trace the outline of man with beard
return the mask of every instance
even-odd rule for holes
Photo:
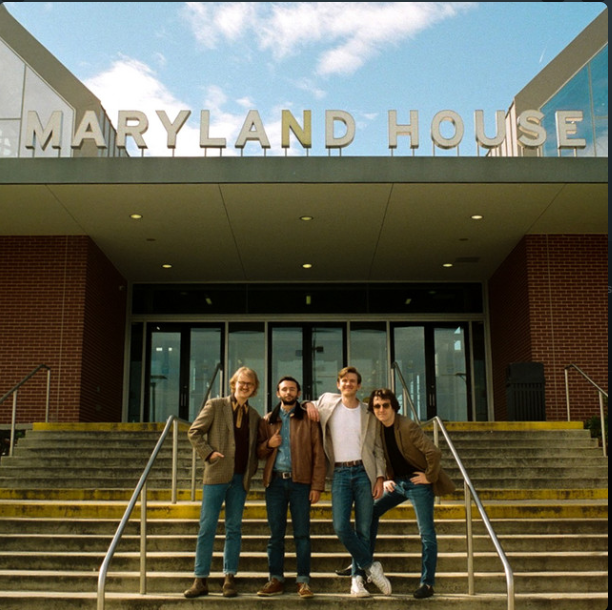
[[[279,595],[284,592],[284,576],[285,536],[287,524],[287,509],[290,509],[296,550],[297,566],[297,593],[302,598],[312,597],[313,593],[309,587],[311,550],[310,543],[310,505],[318,502],[325,483],[326,467],[320,425],[309,419],[298,401],[301,391],[300,384],[293,377],[285,376],[277,383],[277,395],[281,402],[259,422],[258,457],[266,460],[263,476],[268,522],[271,533],[267,548],[269,568],[269,581],[257,594],[263,597]]]

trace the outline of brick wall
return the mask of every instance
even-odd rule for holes
[[[88,236],[65,236],[19,237],[0,237],[0,396],[9,390],[38,365],[43,363],[51,367],[50,421],[120,421],[126,298],[125,282]],[[19,391],[17,423],[28,423],[45,420],[46,373],[40,372]],[[10,423],[12,399],[0,404],[0,423]]]
[[[508,364],[514,361],[544,362],[546,383],[546,411],[548,420],[563,420],[567,418],[564,375],[564,366],[575,363],[606,391],[608,387],[608,299],[607,288],[608,262],[608,239],[606,235],[531,235],[524,238],[489,281],[489,295],[495,404],[495,418],[502,420],[506,418],[505,372]],[[599,413],[597,393],[575,372],[570,372],[571,419],[582,420]]]

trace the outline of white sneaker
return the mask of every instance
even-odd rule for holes
[[[363,576],[356,576],[351,578],[351,588],[350,592],[351,596],[356,597],[368,597],[371,595],[367,590],[364,585]]]
[[[390,582],[383,572],[380,562],[374,562],[366,571],[368,582],[373,582],[384,595],[391,595],[392,590]]]

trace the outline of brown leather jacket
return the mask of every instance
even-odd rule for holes
[[[309,489],[322,492],[325,487],[326,466],[320,424],[309,419],[305,412],[301,411],[300,416],[293,413],[290,419],[290,441],[292,472],[292,478],[294,482],[311,485]],[[266,460],[263,473],[263,479],[264,487],[268,487],[270,483],[278,449],[268,447],[268,441],[275,433],[280,431],[282,425],[278,411],[280,404],[275,409],[260,420],[258,442],[258,458]]]

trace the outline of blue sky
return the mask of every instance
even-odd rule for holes
[[[171,154],[165,146],[165,133],[154,111],[164,109],[171,120],[182,110],[191,110],[191,117],[178,135],[176,155],[203,155],[198,145],[200,109],[210,110],[210,136],[227,138],[225,156],[239,154],[234,145],[249,111],[257,109],[271,145],[269,155],[285,154],[280,145],[281,111],[290,110],[301,124],[303,110],[312,110],[312,154],[325,156],[325,111],[334,109],[349,112],[356,122],[355,141],[341,152],[344,156],[389,155],[387,131],[388,110],[397,110],[399,123],[408,123],[410,109],[419,111],[420,144],[417,156],[434,154],[429,136],[432,117],[441,110],[455,110],[465,122],[465,134],[459,150],[462,156],[475,155],[474,110],[484,110],[486,130],[493,132],[495,110],[508,110],[514,95],[606,8],[603,2],[387,2],[368,3],[158,2],[149,3],[5,2],[8,12],[96,95],[115,124],[118,110],[142,110],[152,123],[145,137],[150,155],[163,156]],[[264,155],[258,143],[252,141],[244,148],[244,155]],[[289,154],[306,155],[301,146],[293,139]],[[411,155],[404,137],[395,155]],[[435,155],[457,155],[457,151],[437,151]]]

